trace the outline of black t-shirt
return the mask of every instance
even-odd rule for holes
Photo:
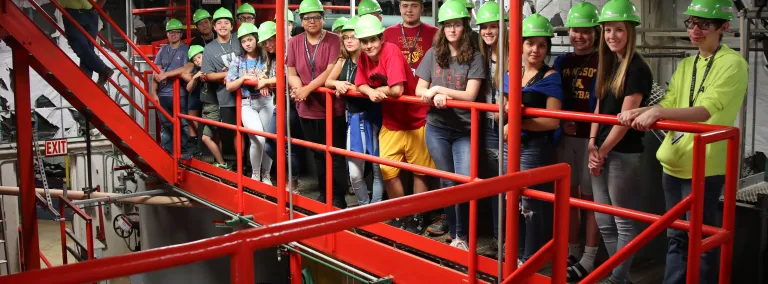
[[[205,47],[208,43],[212,42],[215,38],[215,34],[214,34],[211,40],[206,40],[201,36],[194,37],[190,43],[190,46],[195,45],[199,45],[203,47]]]
[[[581,55],[571,53],[562,56],[560,66],[560,72],[564,97],[563,110],[582,112],[591,112],[590,93],[593,89],[593,85],[597,76],[597,69],[599,58],[597,52]],[[577,128],[575,137],[588,138],[590,134],[591,123],[585,122],[576,122]]]
[[[344,97],[347,105],[347,110],[351,113],[360,113],[366,111],[372,103],[370,99],[353,97]],[[354,84],[354,82],[357,70],[357,64],[350,59],[346,59],[342,67],[342,69],[338,79],[340,81],[346,81]]]
[[[624,99],[627,95],[636,94],[642,94],[642,98],[641,107],[647,104],[647,100],[651,93],[653,77],[649,67],[639,55],[635,54],[629,64],[624,83],[624,91],[618,99],[610,90],[605,93],[602,100],[600,100],[599,113],[601,114],[616,115],[621,112]],[[645,132],[630,129],[617,144],[612,150],[622,153],[640,153],[644,151],[642,140]],[[608,136],[613,126],[600,123],[596,140],[597,147],[600,147]]]

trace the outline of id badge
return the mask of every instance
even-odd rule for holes
[[[416,73],[416,69],[412,68],[411,67],[412,73],[415,77],[416,76],[415,71]]]
[[[686,133],[680,132],[674,132],[673,136],[672,134],[671,143],[672,145],[676,144],[684,135]]]

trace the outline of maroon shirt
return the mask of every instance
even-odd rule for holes
[[[432,46],[433,40],[438,30],[436,27],[422,22],[421,25],[417,27],[402,27],[402,24],[394,25],[385,29],[384,34],[384,41],[395,44],[401,51],[410,64],[409,68],[413,70],[417,69],[425,54]],[[405,41],[403,38],[403,30],[405,34]],[[414,41],[417,44],[414,46]],[[407,41],[407,47],[405,44]]]
[[[324,35],[321,41],[316,45],[312,45],[305,40],[306,32],[291,38],[288,45],[287,67],[295,67],[303,85],[307,85],[327,69],[328,65],[335,64],[336,60],[339,56],[341,39],[338,35],[330,32],[324,31]],[[297,111],[300,117],[310,119],[325,119],[325,112],[326,94],[322,93],[311,93],[305,101],[296,103]],[[343,99],[332,96],[333,102],[333,116],[343,115],[345,110],[345,103]],[[310,68],[310,62],[309,58],[314,55],[314,77]],[[315,54],[315,47],[317,50]]]

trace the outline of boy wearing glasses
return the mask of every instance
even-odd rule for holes
[[[250,4],[246,3],[245,3],[238,7],[236,15],[238,21],[238,25],[242,24],[243,23],[250,23],[255,25],[255,10]]]
[[[415,96],[415,92],[417,81],[399,47],[395,44],[383,41],[384,28],[378,18],[372,15],[360,16],[355,28],[355,36],[360,39],[362,51],[359,57],[355,84],[360,92],[366,95],[374,102],[382,102],[382,125],[379,135],[380,157],[395,161],[408,163],[423,167],[434,168],[434,164],[425,143],[426,114],[430,106],[426,104],[412,104],[382,101],[388,97]],[[399,175],[399,168],[381,165],[381,171],[388,197],[392,199],[404,196],[404,190]],[[390,225],[419,234],[424,233],[424,218],[420,213],[402,220],[397,218],[390,222]],[[428,188],[425,175],[414,173],[413,194],[426,192]]]
[[[658,120],[674,120],[733,126],[747,89],[748,65],[741,55],[722,43],[722,36],[729,28],[729,22],[732,18],[732,2],[727,0],[693,0],[684,14],[690,16],[685,22],[690,40],[699,50],[698,54],[687,58],[680,62],[671,80],[665,96],[658,105],[619,113],[619,119],[622,124],[645,132]],[[667,135],[656,155],[663,167],[663,183],[667,211],[691,193],[693,146],[694,134],[671,131]],[[726,161],[726,141],[706,145],[706,166],[705,170],[703,224],[717,226],[717,203],[723,187]],[[688,236],[687,232],[667,228],[668,246],[664,283],[682,283],[686,282]],[[702,254],[698,283],[717,283],[719,249],[714,249]]]
[[[154,75],[155,84],[152,84],[152,93],[155,99],[158,100],[162,108],[173,117],[173,104],[174,98],[173,85],[178,75],[191,70],[193,65],[187,59],[187,55],[189,47],[181,41],[182,32],[185,28],[183,24],[177,19],[170,19],[166,25],[167,37],[169,41],[169,45],[165,45],[159,50],[154,62],[163,72]],[[173,123],[163,115],[160,115],[162,125],[161,136],[161,145],[167,152],[172,153],[173,149]],[[181,152],[184,159],[188,159],[189,155],[187,152],[188,125],[186,120],[181,120]],[[180,111],[183,115],[187,113],[187,101],[186,92],[180,83]]]
[[[402,53],[405,57],[410,69],[414,74],[427,50],[432,46],[434,37],[438,30],[435,26],[421,22],[420,18],[424,7],[423,0],[402,0],[399,7],[402,18],[402,23],[398,25],[393,25],[385,29],[384,34],[385,41],[392,43],[399,47]]]
[[[336,34],[323,30],[324,17],[322,4],[317,0],[303,0],[299,7],[299,16],[305,32],[289,39],[287,60],[288,72],[288,81],[291,97],[295,102],[302,130],[306,140],[324,145],[326,134],[326,93],[313,92],[318,88],[323,86],[339,55],[341,38]],[[344,156],[332,155],[333,182],[333,205],[341,209],[345,209],[347,205],[345,199],[347,188],[348,173]],[[345,117],[345,103],[343,99],[333,96],[331,101],[332,107],[333,147],[346,149],[346,133],[347,125]],[[316,167],[320,193],[317,201],[326,202],[326,173],[325,160],[325,152],[312,150]]]

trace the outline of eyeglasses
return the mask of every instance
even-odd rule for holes
[[[715,24],[711,21],[695,21],[691,19],[688,19],[683,22],[686,28],[689,29],[694,29],[694,27],[698,26],[700,30],[707,30]]]
[[[458,29],[463,28],[463,23],[454,23],[452,24],[445,24],[443,25],[444,29]]]
[[[251,16],[241,16],[237,18],[242,22],[246,22],[255,20],[255,17]]]
[[[307,17],[303,17],[302,20],[306,22],[319,21],[323,19],[323,16],[311,16],[313,17],[308,16]]]
[[[172,30],[167,32],[169,36],[170,35],[181,35],[182,33],[181,31],[177,30]]]
[[[349,40],[356,39],[356,37],[352,36],[342,36],[342,40],[344,41]]]

